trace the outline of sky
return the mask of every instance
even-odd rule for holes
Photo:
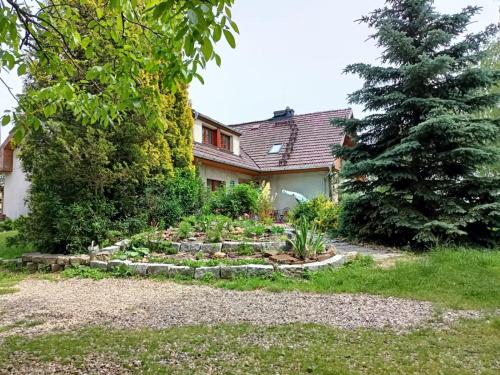
[[[384,0],[353,0],[349,1],[321,0],[236,0],[232,13],[240,31],[238,36],[236,49],[231,49],[223,39],[217,49],[222,58],[222,66],[218,68],[213,61],[203,73],[205,84],[193,82],[190,87],[190,95],[194,109],[227,124],[264,119],[272,116],[272,112],[290,106],[298,114],[324,110],[352,107],[356,117],[363,117],[363,107],[349,105],[347,95],[361,87],[362,83],[356,76],[343,74],[343,69],[350,63],[361,62],[377,64],[380,52],[371,40],[366,40],[371,32],[366,25],[357,23],[357,19],[383,4]],[[500,0],[435,0],[438,11],[449,13],[455,12],[468,5],[482,6],[483,10],[470,27],[469,31],[477,31],[489,24],[499,22]],[[5,87],[0,86],[0,115],[7,109],[11,109],[16,105]],[[22,91],[22,79],[1,70],[0,75],[11,87],[16,94]],[[1,136],[3,141],[9,129],[3,128]]]

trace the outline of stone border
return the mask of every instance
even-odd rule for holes
[[[135,273],[142,276],[153,275],[161,275],[169,277],[182,276],[196,279],[200,279],[210,275],[209,277],[216,278],[228,279],[241,276],[252,276],[269,277],[275,272],[280,272],[287,276],[300,276],[309,271],[317,271],[321,269],[328,268],[338,267],[344,264],[347,258],[345,255],[336,255],[332,257],[322,261],[302,264],[298,265],[269,265],[255,264],[231,266],[225,265],[207,267],[205,266],[198,267],[180,266],[164,263],[136,263],[126,260],[112,260],[108,262],[104,261],[94,260],[90,261],[90,267],[109,271],[121,266],[126,267]]]
[[[57,272],[70,267],[84,265],[105,271],[111,271],[119,267],[126,267],[134,273],[143,276],[151,275],[155,276],[160,275],[168,277],[180,276],[197,279],[205,278],[207,274],[216,279],[229,279],[244,276],[270,277],[275,272],[280,272],[287,276],[302,276],[305,272],[316,271],[321,269],[339,267],[349,258],[345,255],[336,255],[323,261],[294,265],[272,265],[254,264],[230,266],[226,265],[193,267],[176,265],[165,263],[150,263],[132,262],[128,260],[91,260],[90,255],[76,255],[72,256],[32,253],[27,253],[20,259],[4,261],[4,263],[12,263],[19,267],[24,266],[30,271]]]
[[[2,263],[14,263],[19,267],[25,266],[29,271],[42,271],[57,272],[70,267],[82,265],[103,270],[109,271],[121,266],[125,266],[133,272],[141,276],[154,275],[161,275],[170,277],[181,276],[197,279],[201,279],[209,275],[214,278],[228,279],[241,276],[252,276],[269,277],[275,272],[280,272],[288,276],[301,276],[306,272],[319,270],[330,267],[338,267],[344,264],[348,257],[344,255],[337,255],[321,261],[302,264],[280,265],[273,265],[253,264],[232,266],[226,265],[193,267],[176,265],[165,263],[146,263],[132,262],[128,260],[109,260],[112,254],[126,248],[130,241],[126,239],[98,251],[87,254],[72,255],[32,253],[23,254],[22,259],[9,260]],[[255,251],[278,250],[288,250],[288,243],[283,241],[275,242],[253,242],[225,241],[220,243],[205,243],[195,242],[171,243],[179,251],[195,251],[214,252],[223,250],[234,251],[242,244],[252,246]],[[188,249],[182,249],[185,244],[194,245]]]
[[[172,247],[178,252],[196,252],[201,251],[206,253],[221,252],[229,252],[237,250],[239,246],[245,245],[251,247],[254,252],[262,252],[267,250],[288,251],[291,245],[286,241],[267,241],[263,242],[251,241],[226,241],[213,243],[209,243],[192,241],[185,241],[183,242],[171,242]]]

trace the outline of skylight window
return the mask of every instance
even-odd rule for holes
[[[269,154],[275,154],[279,153],[282,147],[282,144],[274,144],[269,151]]]

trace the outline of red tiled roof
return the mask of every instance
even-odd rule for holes
[[[293,150],[287,160],[286,165],[279,164],[290,138],[291,126],[285,121],[266,120],[232,125],[240,134],[240,147],[253,161],[261,171],[269,171],[303,169],[309,169],[329,166],[334,160],[331,149],[332,145],[341,143],[343,139],[343,129],[331,125],[331,118],[350,118],[352,114],[352,109],[343,109],[296,115],[292,118],[297,127],[297,136],[293,146]],[[277,154],[268,154],[273,144],[282,144],[281,151]]]
[[[198,158],[210,160],[221,163],[231,165],[237,167],[254,171],[259,171],[259,168],[246,153],[242,150],[240,156],[234,154],[230,152],[219,149],[214,146],[195,142],[193,150],[194,156]]]

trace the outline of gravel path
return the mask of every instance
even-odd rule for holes
[[[63,330],[96,324],[106,324],[119,328],[160,328],[178,325],[195,324],[235,323],[276,324],[298,322],[318,323],[347,328],[367,327],[378,328],[386,327],[401,330],[425,324],[433,318],[434,311],[431,303],[375,296],[342,294],[325,295],[301,293],[238,292],[202,286],[194,286],[149,280],[117,279],[108,279],[97,281],[86,279],[75,279],[56,281],[27,279],[19,284],[20,292],[0,296],[0,327],[11,326],[0,335],[21,334],[34,334],[56,330]]]

